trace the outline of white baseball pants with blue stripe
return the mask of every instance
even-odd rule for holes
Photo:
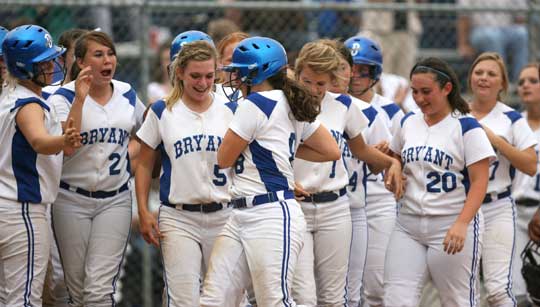
[[[512,269],[515,250],[515,218],[516,214],[514,202],[509,196],[505,198],[481,205],[485,221],[484,245],[482,257],[482,267],[488,303],[492,307],[507,306],[509,307],[516,306],[516,301],[513,289]]]
[[[46,214],[46,204],[38,204],[19,203],[1,199],[0,204],[0,261],[4,275],[5,307],[42,307],[42,293],[50,250],[50,238]]]
[[[482,249],[482,241],[483,221],[482,214],[478,213],[468,226],[464,247],[462,251],[453,255],[444,252],[443,241],[449,228],[453,225],[458,216],[419,216],[403,214],[399,215],[390,239],[386,255],[384,277],[384,307],[409,307],[418,306],[423,288],[430,277],[439,293],[442,307],[452,307],[479,306],[478,280],[479,262]]]
[[[200,302],[202,307],[237,307],[243,298],[244,291],[252,281],[255,298],[258,306],[272,307],[282,306],[289,307],[295,306],[290,290],[298,256],[302,247],[306,225],[301,208],[295,200],[290,199],[285,201],[281,201],[259,205],[251,208],[233,210],[229,219],[223,230],[216,240],[212,252]]]

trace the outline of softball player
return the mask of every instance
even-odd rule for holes
[[[483,201],[482,210],[485,221],[484,246],[482,257],[482,266],[485,286],[487,291],[487,302],[493,306],[515,306],[516,302],[513,291],[512,270],[512,260],[515,250],[515,207],[511,194],[512,179],[516,169],[531,176],[535,174],[537,160],[534,148],[537,142],[525,119],[516,111],[500,102],[502,93],[506,92],[508,85],[507,73],[502,59],[497,53],[483,53],[474,61],[469,73],[468,83],[473,95],[471,106],[472,113],[483,126],[492,145],[496,149],[497,159],[491,163],[488,189]]]
[[[232,119],[236,104],[224,101],[225,98],[212,93],[217,63],[217,53],[207,42],[192,42],[183,46],[172,65],[174,81],[173,90],[167,98],[154,103],[137,135],[143,142],[139,159],[139,169],[136,173],[136,181],[141,233],[147,242],[161,246],[163,256],[167,306],[197,306],[199,302],[201,271],[206,271],[213,242],[227,220],[230,211],[226,206],[230,199],[228,191],[231,179],[230,175],[231,169],[220,170],[217,163],[216,152]],[[150,184],[155,157],[154,151],[160,148],[162,171],[160,182],[160,195],[162,203],[159,214],[159,224],[147,208]],[[185,123],[178,127],[178,122]]]
[[[364,272],[368,245],[368,222],[365,209],[366,205],[366,178],[365,173],[370,173],[367,164],[353,156],[348,146],[344,146],[343,157],[349,176],[349,183],[347,191],[350,201],[350,206],[352,226],[352,237],[351,250],[349,259],[348,278],[347,282],[348,292],[348,306],[359,306],[361,302]],[[365,116],[370,120],[367,128],[363,130],[362,135],[368,145],[375,145],[384,142],[388,143],[391,139],[391,134],[380,114],[374,107],[364,101],[351,96],[352,101],[360,106]],[[324,40],[330,44],[339,53],[341,65],[337,81],[330,87],[330,91],[347,95],[351,78],[351,68],[354,65],[350,50],[341,42]],[[393,195],[383,185],[382,188],[390,194],[393,199]],[[382,286],[382,275],[381,277],[381,288]]]
[[[521,272],[523,262],[520,256],[521,252],[525,247],[529,239],[528,232],[528,224],[540,204],[540,176],[537,165],[537,173],[533,177],[518,171],[513,182],[513,189],[512,194],[516,204],[516,246],[513,261],[513,271],[514,291],[519,304],[520,301],[526,300],[527,292],[526,285]],[[540,142],[540,125],[537,119],[540,115],[538,108],[540,105],[540,81],[538,71],[539,63],[530,63],[523,68],[519,74],[518,87],[518,93],[526,110],[520,114],[526,119],[535,136],[537,142]],[[537,143],[535,150],[538,155],[540,149]]]
[[[85,34],[77,40],[75,48],[76,65],[72,69],[81,69],[76,81],[70,83],[57,90],[50,100],[57,107],[60,120],[64,121],[69,116],[75,118],[75,127],[81,127],[82,147],[64,159],[59,193],[53,207],[52,217],[55,237],[59,250],[72,306],[110,306],[115,304],[113,295],[129,234],[131,218],[131,198],[128,182],[130,175],[128,148],[130,137],[141,125],[144,109],[143,105],[130,85],[113,79],[116,66],[116,52],[112,40],[103,32],[92,31]]]
[[[443,306],[477,306],[476,286],[483,225],[482,215],[479,209],[487,187],[489,160],[494,154],[487,137],[476,119],[467,115],[469,107],[460,95],[459,82],[449,65],[437,58],[428,58],[416,64],[411,71],[411,84],[413,96],[422,113],[408,113],[403,119],[390,144],[390,149],[396,157],[400,155],[408,185],[400,204],[400,211],[388,245],[384,271],[384,306],[417,306],[425,283],[430,277],[437,289]]]
[[[52,82],[52,76],[60,70],[57,59],[66,50],[53,44],[51,36],[44,28],[34,25],[23,25],[14,29],[7,34],[2,44],[3,57],[8,71],[8,86],[5,91],[0,108],[0,140],[6,149],[0,151],[0,199],[0,260],[4,276],[2,287],[5,292],[5,306],[42,306],[41,297],[50,249],[50,240],[45,208],[56,198],[61,171],[62,149],[69,145],[75,146],[79,139],[71,120],[64,136],[60,123],[57,119],[54,106],[47,104],[41,97],[42,88]]]
[[[183,45],[191,42],[200,40],[208,42],[214,48],[214,43],[211,37],[207,34],[203,32],[195,30],[190,30],[181,33],[177,35],[174,39],[171,44],[170,53],[170,59],[172,64],[178,54],[181,50]]]
[[[201,306],[239,306],[231,298],[241,293],[251,280],[256,300],[259,306],[296,306],[290,295],[290,286],[305,232],[305,221],[301,210],[294,199],[294,181],[291,163],[295,156],[322,161],[339,159],[340,152],[330,133],[315,120],[319,110],[318,102],[294,81],[286,77],[287,57],[282,45],[273,39],[262,37],[252,37],[242,41],[234,50],[232,64],[223,69],[227,71],[234,71],[241,80],[240,85],[245,100],[240,103],[218,152],[218,163],[220,168],[234,167],[231,191],[233,199],[230,204],[235,209],[215,243],[210,260],[209,268],[204,283]]]
[[[300,203],[307,221],[307,231],[294,280],[293,295],[299,304],[312,306],[316,305],[333,306],[347,304],[347,277],[351,236],[351,216],[347,194],[348,174],[343,160],[334,162],[316,163],[297,159],[294,163],[294,172],[300,196]],[[346,144],[356,158],[367,161],[381,169],[389,168],[388,175],[394,186],[401,183],[393,182],[401,180],[401,170],[399,162],[366,145],[361,133],[369,124],[359,104],[353,103],[350,96],[328,92],[332,83],[339,82],[340,54],[334,48],[323,42],[317,41],[307,44],[302,48],[296,61],[295,68],[298,80],[310,89],[321,101],[321,113],[317,118],[331,131],[342,152]]]
[[[1,97],[4,87],[5,83],[7,71],[4,63],[1,45],[5,37],[8,32],[8,30],[3,27],[0,26],[0,102],[2,99],[2,95]],[[3,270],[0,270],[0,307],[4,307],[6,294],[4,290],[5,290],[3,285],[5,284],[4,278],[4,274]],[[2,267],[1,261],[0,263],[0,267]]]
[[[396,198],[385,188],[382,175],[372,174],[365,164],[360,166],[360,178],[354,180],[365,184],[366,196],[366,209],[368,228],[368,238],[367,257],[363,276],[364,282],[364,296],[368,306],[383,306],[384,291],[383,286],[384,264],[386,251],[389,239],[394,226],[397,212]],[[375,108],[393,136],[399,127],[400,122],[404,115],[399,106],[388,99],[376,93],[373,87],[379,82],[382,72],[382,65],[383,61],[381,48],[376,42],[368,38],[360,36],[348,38],[345,43],[353,58],[353,77],[350,86],[350,94],[368,103]],[[383,135],[377,134],[370,139],[373,145],[377,144],[384,148],[391,141]]]

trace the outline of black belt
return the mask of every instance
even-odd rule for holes
[[[337,191],[331,191],[312,194],[309,196],[305,196],[303,200],[300,201],[304,202],[308,202],[321,203],[334,201],[338,199],[340,197],[346,194],[347,190],[345,186],[343,188]]]
[[[528,207],[538,207],[540,204],[540,200],[529,198],[521,198],[516,200],[516,204],[521,206]]]
[[[60,181],[60,188],[74,192],[90,198],[93,198],[100,199],[112,197],[124,191],[128,190],[129,187],[127,182],[120,187],[119,189],[111,191],[88,191],[84,189],[72,186],[62,181]]]
[[[294,192],[289,190],[284,191],[270,192],[267,193],[249,197],[245,197],[234,199],[229,203],[229,207],[232,207],[236,209],[249,208],[259,205],[270,203],[278,201],[283,201],[289,199],[294,199]]]
[[[497,200],[505,198],[510,196],[511,195],[511,191],[509,186],[505,191],[498,194],[497,193],[495,197],[492,196],[492,194],[486,194],[484,200],[483,199],[483,204],[489,203],[495,200]]]
[[[216,212],[223,209],[225,207],[222,203],[212,202],[213,203],[199,204],[177,204],[163,203],[163,205],[173,208],[181,209],[187,211],[193,212],[210,213]]]

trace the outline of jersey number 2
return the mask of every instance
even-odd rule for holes
[[[118,167],[121,158],[120,154],[116,153],[112,153],[109,157],[109,161],[113,161],[112,162],[109,168],[110,174],[111,175],[116,175],[120,174],[120,170]]]

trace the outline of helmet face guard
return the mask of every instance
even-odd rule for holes
[[[41,80],[47,80],[46,73],[40,67],[40,63],[53,61],[54,67],[53,72],[49,73],[53,75],[53,82],[63,80],[64,70],[64,66],[58,59],[65,51],[65,49],[54,45],[51,36],[44,28],[34,25],[24,25],[11,30],[6,36],[2,44],[3,57],[8,71],[14,77],[20,79],[28,79],[43,87],[49,84],[40,80],[40,75],[45,78]]]
[[[523,262],[521,272],[526,282],[528,294],[533,303],[540,306],[540,245],[532,241],[529,241],[524,249],[521,254],[521,258]]]

